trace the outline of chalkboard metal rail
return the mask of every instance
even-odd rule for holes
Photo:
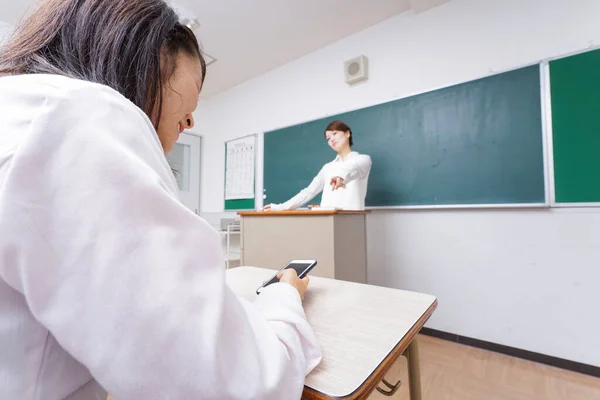
[[[556,203],[552,204],[553,209],[554,208],[600,208],[600,202],[580,202],[576,203],[575,202],[571,203]]]
[[[394,206],[370,206],[364,207],[368,210],[440,210],[463,209],[540,209],[549,208],[551,204],[545,203],[510,203],[506,204],[451,204],[429,205],[416,205]]]
[[[553,203],[554,193],[553,157],[552,148],[552,124],[550,92],[549,61],[542,61],[540,64],[540,86],[542,134],[544,172],[545,204],[551,207]]]
[[[542,121],[545,127],[544,131],[544,135],[546,142],[544,151],[547,157],[546,165],[547,167],[546,171],[548,177],[547,184],[549,191],[550,206],[553,207],[569,206],[571,205],[556,203],[555,188],[554,153],[553,139],[552,118],[551,85],[550,76],[550,69],[549,60],[545,60],[542,64],[543,89],[542,94],[542,103],[544,114]]]

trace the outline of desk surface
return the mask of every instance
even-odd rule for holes
[[[325,209],[319,210],[318,208],[311,210],[305,210],[283,211],[256,211],[238,212],[238,215],[243,216],[297,216],[304,215],[302,216],[311,215],[361,215],[368,214],[370,211],[362,211],[358,210],[354,211],[350,210],[337,210]]]
[[[371,392],[384,376],[386,370],[406,348],[432,314],[437,305],[436,297],[430,295],[387,288],[316,277],[311,277],[309,288],[305,298],[304,305],[308,320],[313,328],[323,352],[323,361],[306,377],[304,399],[322,399],[332,397],[351,399],[366,398],[365,393]],[[227,270],[227,283],[238,296],[251,300],[256,297],[255,290],[264,281],[272,276],[273,270],[248,267],[240,267]]]

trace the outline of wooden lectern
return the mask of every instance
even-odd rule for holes
[[[241,219],[241,249],[242,265],[274,269],[280,269],[293,259],[315,259],[318,263],[317,267],[311,271],[310,275],[361,283],[367,283],[366,270],[366,217],[367,211],[349,211],[321,210],[272,212],[239,212]]]

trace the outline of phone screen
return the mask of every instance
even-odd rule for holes
[[[297,275],[301,278],[306,274],[303,274],[306,270],[313,263],[290,263],[284,268],[287,269],[292,268],[296,271]],[[277,273],[276,275],[261,287],[265,287],[274,283],[279,282],[279,280],[277,277]]]

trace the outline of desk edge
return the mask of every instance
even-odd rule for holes
[[[301,210],[299,211],[260,211],[242,212],[238,212],[238,215],[245,217],[253,216],[251,217],[282,216],[299,216],[336,215],[366,215],[371,212],[367,210],[361,211],[363,210],[317,210],[313,211],[309,210]]]
[[[437,297],[432,304],[417,322],[399,342],[394,348],[378,366],[375,370],[359,388],[347,396],[341,397],[332,397],[306,386],[303,391],[302,400],[366,400],[385,376],[385,374],[396,360],[402,355],[409,345],[416,337],[437,307],[438,303]]]

